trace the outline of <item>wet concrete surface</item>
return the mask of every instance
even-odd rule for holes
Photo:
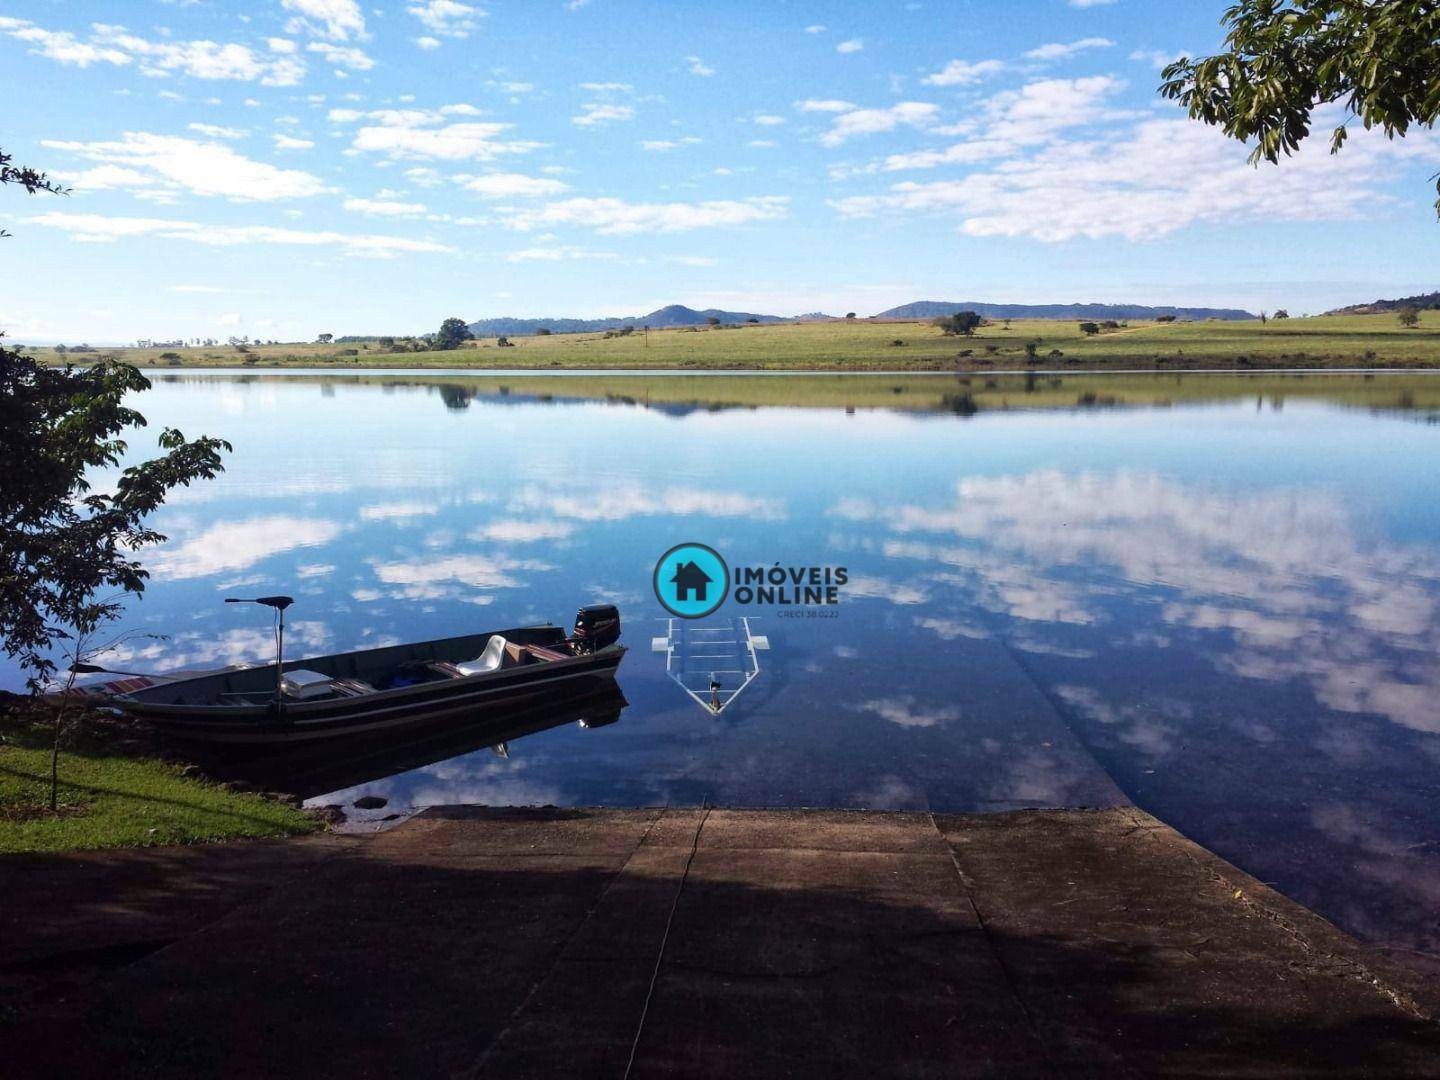
[[[385,833],[292,842],[0,860],[6,893],[0,939],[0,1061],[9,1076],[978,1076],[1440,1076],[1440,992],[1142,812],[1129,808],[951,816],[835,811],[433,809]]]

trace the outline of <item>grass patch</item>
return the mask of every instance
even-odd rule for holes
[[[315,831],[319,826],[315,819],[294,808],[257,795],[237,793],[209,781],[183,774],[182,767],[150,756],[138,756],[73,728],[59,759],[59,814],[49,811],[49,728],[11,711],[0,722],[0,853],[41,852],[195,843],[253,837],[275,837]]]
[[[249,367],[426,368],[742,370],[1023,370],[1028,367],[1097,369],[1118,368],[1181,370],[1189,368],[1440,367],[1440,311],[1425,311],[1417,328],[1403,329],[1394,315],[1329,316],[1272,320],[1156,323],[1138,320],[1095,335],[1083,334],[1077,321],[1019,319],[985,325],[971,338],[947,337],[929,323],[861,320],[821,323],[654,330],[623,335],[591,333],[511,337],[512,347],[501,347],[491,337],[448,352],[392,353],[374,343],[327,344],[299,343],[247,347],[245,353],[227,346],[98,350],[146,367]],[[97,353],[58,355],[53,349],[34,349],[35,356],[47,362],[92,361]],[[1026,343],[1033,343],[1036,360],[1027,358]]]

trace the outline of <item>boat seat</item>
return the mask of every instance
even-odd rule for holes
[[[538,645],[530,645],[525,647],[526,651],[534,658],[543,661],[570,659],[572,655],[556,649]]]
[[[454,668],[460,672],[462,676],[470,676],[498,670],[507,665],[507,641],[502,635],[496,634],[490,637],[482,654],[474,660],[455,663]]]

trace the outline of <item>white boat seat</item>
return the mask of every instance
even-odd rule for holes
[[[475,675],[498,670],[505,665],[507,640],[501,635],[497,634],[490,637],[482,654],[474,660],[455,663],[455,668],[465,676]]]

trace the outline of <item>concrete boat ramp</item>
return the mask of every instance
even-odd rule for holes
[[[1362,945],[1134,807],[961,816],[832,811],[431,809],[386,833],[246,844],[0,859],[0,1073],[6,1077],[195,1076],[956,1077],[1440,1076],[1436,987],[1370,954]]]

